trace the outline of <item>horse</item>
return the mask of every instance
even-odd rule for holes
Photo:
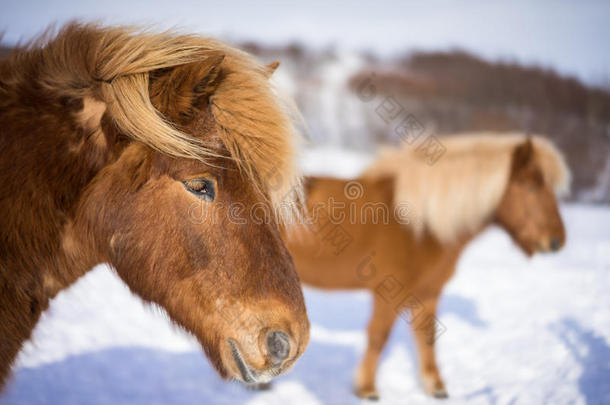
[[[294,155],[299,137],[289,106],[268,80],[278,64],[264,66],[242,51],[213,39],[169,31],[159,33],[134,27],[114,27],[75,21],[17,47],[0,65],[0,388],[6,384],[14,359],[51,299],[98,264],[107,262],[137,296],[164,309],[174,323],[196,337],[219,376],[248,384],[266,381],[291,367],[307,346],[310,326],[298,277],[280,232],[296,209],[303,188]],[[273,215],[266,223],[253,222],[245,213],[252,206],[263,207]]]
[[[376,365],[397,317],[405,319],[412,329],[418,353],[421,382],[426,393],[439,398],[448,396],[435,359],[434,347],[436,339],[445,330],[435,315],[442,288],[455,272],[456,264],[465,247],[488,226],[496,223],[507,232],[526,255],[560,249],[565,244],[565,233],[555,194],[566,191],[569,181],[569,172],[562,155],[550,141],[538,136],[529,138],[519,134],[467,134],[443,138],[444,154],[434,164],[426,155],[408,145],[400,149],[388,149],[356,180],[316,177],[306,179],[308,221],[284,236],[303,283],[323,289],[367,289],[373,294],[373,311],[368,327],[368,346],[354,378],[354,391],[357,396],[370,399],[378,398],[375,382]]]

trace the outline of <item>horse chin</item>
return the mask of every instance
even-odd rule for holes
[[[538,243],[533,243],[521,240],[515,238],[514,241],[528,258],[531,258],[532,256],[540,251],[540,247]]]
[[[544,243],[540,241],[534,242],[523,242],[518,244],[527,257],[530,258],[538,254],[544,254],[553,252],[551,248]]]

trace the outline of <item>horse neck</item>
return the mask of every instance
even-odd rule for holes
[[[461,254],[468,244],[469,244],[489,227],[493,223],[493,219],[489,219],[478,226],[475,230],[471,231],[465,231],[455,238],[455,240],[445,246],[444,249],[452,255],[455,255],[456,259]]]
[[[7,267],[17,285],[20,276],[33,280],[35,284],[44,284],[49,277],[62,287],[74,281],[84,270],[76,270],[63,253],[62,238],[72,221],[79,199],[88,183],[109,161],[113,155],[92,140],[89,132],[78,126],[75,117],[83,106],[82,100],[77,99],[67,100],[24,85],[24,90],[17,90],[2,102],[0,110],[0,213],[0,233],[3,243],[1,247],[0,266]]]
[[[83,255],[77,259],[66,253],[65,232],[70,228],[78,202],[86,186],[108,161],[110,154],[91,143],[87,138],[88,133],[78,127],[74,119],[79,100],[64,100],[27,83],[21,83],[11,88],[0,87],[0,287],[3,292],[0,296],[0,335],[3,341],[0,347],[0,390],[9,372],[10,366],[25,340],[29,337],[41,313],[48,307],[50,299],[84,273],[96,263]],[[0,69],[0,83],[6,83],[6,69]],[[85,238],[84,234],[73,239]]]

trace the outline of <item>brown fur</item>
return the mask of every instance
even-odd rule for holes
[[[241,52],[214,41],[187,35],[139,33],[130,29],[70,24],[55,37],[48,35],[15,52],[0,64],[0,356],[0,387],[5,383],[12,362],[52,298],[98,263],[109,262],[134,293],[165,308],[173,321],[196,336],[221,376],[244,379],[228,340],[232,340],[256,380],[264,381],[291,366],[308,342],[309,326],[298,279],[290,257],[279,235],[279,216],[264,224],[231,220],[230,204],[263,205],[276,214],[282,190],[292,187],[299,195],[299,179],[293,164],[294,133],[289,119],[268,83],[269,71]],[[271,361],[265,337],[269,331],[282,330],[290,339],[290,351],[283,362]],[[217,187],[214,202],[204,201],[185,189],[184,180],[205,178]],[[282,175],[281,188],[266,181],[269,171]],[[194,208],[207,215],[202,218],[192,216]]]
[[[400,210],[402,188],[426,186],[425,168],[410,174],[401,172],[400,168],[416,166],[415,162],[384,161],[393,154],[384,156],[362,177],[353,182],[328,178],[311,178],[307,180],[307,206],[312,223],[288,235],[288,247],[295,261],[298,273],[305,284],[327,289],[369,289],[374,297],[374,309],[368,329],[368,347],[355,379],[355,392],[362,397],[376,397],[375,373],[379,357],[397,316],[407,318],[413,330],[420,359],[420,374],[425,391],[438,397],[447,396],[434,356],[436,307],[443,287],[453,274],[457,261],[466,245],[486,227],[495,223],[507,230],[519,246],[529,255],[537,251],[556,250],[564,244],[565,234],[549,175],[541,161],[540,143],[522,139],[519,143],[512,144],[506,166],[507,178],[502,187],[502,192],[491,211],[476,227],[460,227],[447,239],[440,238],[423,220]],[[451,201],[471,195],[472,190],[467,188],[453,188],[440,195],[448,200],[445,206],[450,208]],[[475,149],[461,151],[461,158],[468,161],[479,152]],[[459,170],[460,158],[455,155],[449,162]],[[439,170],[449,173],[445,167],[430,167],[422,161],[429,171]],[[407,175],[425,176],[409,183]],[[480,177],[495,175],[489,171],[475,174]],[[476,175],[462,170],[461,176]],[[506,143],[507,139],[497,139],[497,143]],[[424,200],[417,200],[426,204],[434,204]],[[460,184],[470,184],[467,179]],[[463,215],[473,215],[470,210]]]

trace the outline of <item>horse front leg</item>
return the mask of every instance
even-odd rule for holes
[[[361,398],[372,399],[378,399],[379,395],[375,387],[375,376],[380,355],[386,343],[397,315],[393,308],[379,297],[375,296],[372,316],[368,328],[368,342],[365,355],[361,363],[356,372],[354,384],[354,391],[357,396]]]
[[[10,374],[11,367],[23,344],[30,337],[31,333],[40,317],[42,310],[46,309],[48,303],[44,300],[38,298],[37,289],[33,287],[19,288],[2,278],[2,274],[0,274],[0,396]],[[0,265],[0,272],[4,269]]]
[[[435,357],[435,342],[437,337],[437,323],[436,312],[440,293],[430,296],[418,297],[421,303],[421,307],[417,314],[413,314],[413,318],[410,324],[416,342],[419,360],[420,376],[424,391],[428,394],[436,398],[447,398],[448,394],[438,369]]]

